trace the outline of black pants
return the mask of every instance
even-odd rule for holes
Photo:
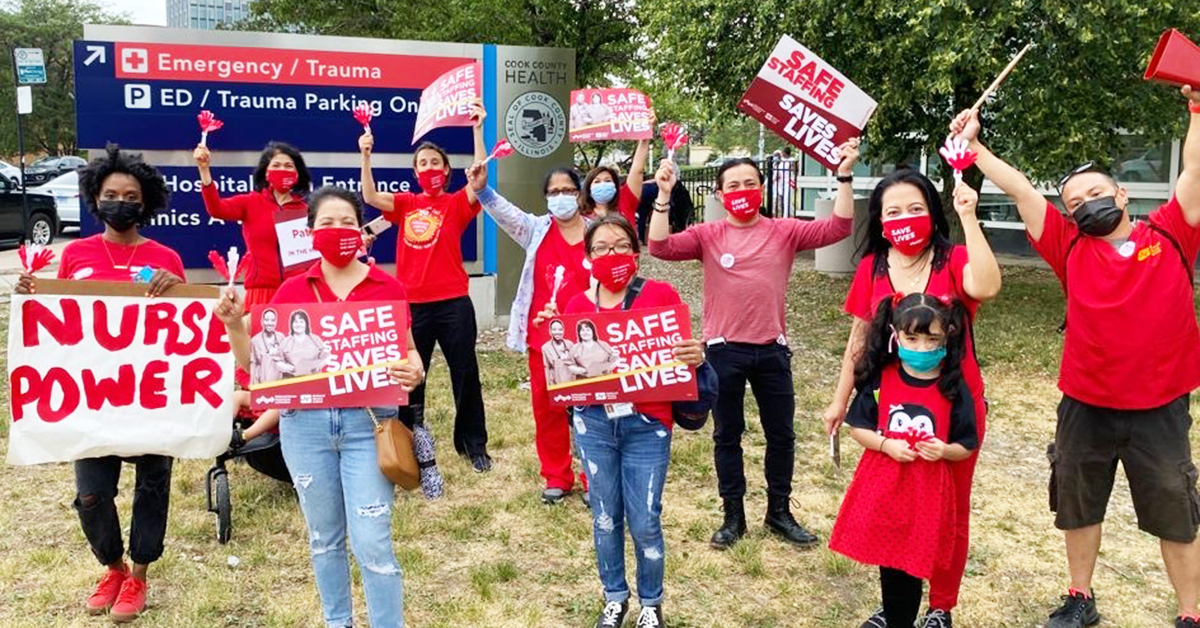
[[[880,580],[884,615],[888,626],[908,627],[913,626],[917,618],[923,593],[923,580],[900,570],[880,566]]]
[[[466,296],[443,301],[411,304],[413,320],[412,328],[415,344],[424,365],[429,370],[435,342],[441,347],[449,368],[456,409],[454,436],[454,448],[461,456],[486,453],[487,436],[486,422],[476,350],[477,327],[474,309],[470,298]],[[425,385],[421,384],[409,396],[410,405],[425,405]],[[410,425],[414,422],[411,407],[401,408],[401,420]]]
[[[744,406],[745,386],[748,381],[759,407],[760,418],[767,443],[764,465],[769,495],[787,497],[791,492],[791,482],[794,466],[794,431],[793,426],[795,402],[790,360],[791,352],[786,346],[776,343],[757,345],[741,343],[723,343],[708,347],[708,359],[719,377],[719,394],[714,410],[714,458],[720,497],[728,499],[742,498],[747,493],[741,441],[745,428]]]
[[[122,531],[115,503],[123,461],[133,463],[137,472],[133,499],[129,551],[130,560],[138,564],[148,564],[161,557],[168,517],[172,458],[158,455],[146,455],[124,459],[114,456],[79,460],[74,463],[77,491],[77,495],[74,505],[79,514],[82,529],[94,554],[101,564],[110,565],[121,561],[124,554]]]

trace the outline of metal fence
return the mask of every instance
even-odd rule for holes
[[[792,218],[799,218],[801,209],[801,191],[798,181],[800,173],[800,160],[793,158],[783,158],[775,156],[769,156],[760,161],[756,160],[763,175],[763,204],[760,212],[767,217]],[[712,195],[717,188],[717,178],[718,166],[706,166],[681,171],[681,181],[692,197],[695,208],[694,223],[704,222],[704,207],[706,199]]]

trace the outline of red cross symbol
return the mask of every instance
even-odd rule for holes
[[[147,59],[142,50],[136,49],[126,49],[122,55],[122,61],[123,69],[127,72],[144,73],[146,70],[146,63]]]

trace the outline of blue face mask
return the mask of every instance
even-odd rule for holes
[[[902,346],[898,346],[898,354],[899,358],[903,363],[916,372],[925,373],[934,370],[942,362],[946,354],[946,350],[944,346],[930,351],[918,351],[908,349]]]
[[[615,183],[610,181],[595,182],[590,185],[590,192],[593,200],[599,203],[609,203],[615,198],[617,189]]]
[[[576,197],[561,194],[547,197],[547,206],[549,211],[554,218],[561,220],[568,220],[574,216],[578,208]]]

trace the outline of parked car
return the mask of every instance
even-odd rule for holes
[[[2,176],[6,179],[17,185],[20,185],[21,176],[19,167],[10,164],[4,161],[0,160],[0,176]]]
[[[86,166],[86,160],[76,156],[61,156],[57,157],[45,157],[38,160],[26,168],[25,175],[25,183],[29,186],[35,186],[43,184],[62,174],[73,171]]]
[[[27,229],[22,226],[22,197],[21,190],[7,179],[0,177],[0,242],[17,242],[24,237],[32,243],[46,245],[50,244],[58,232],[58,216],[54,198],[43,194],[28,194],[29,219]]]
[[[39,186],[30,188],[28,193],[47,195],[54,198],[57,208],[60,232],[67,227],[80,227],[80,200],[78,172],[72,171],[59,176],[47,183]]]

